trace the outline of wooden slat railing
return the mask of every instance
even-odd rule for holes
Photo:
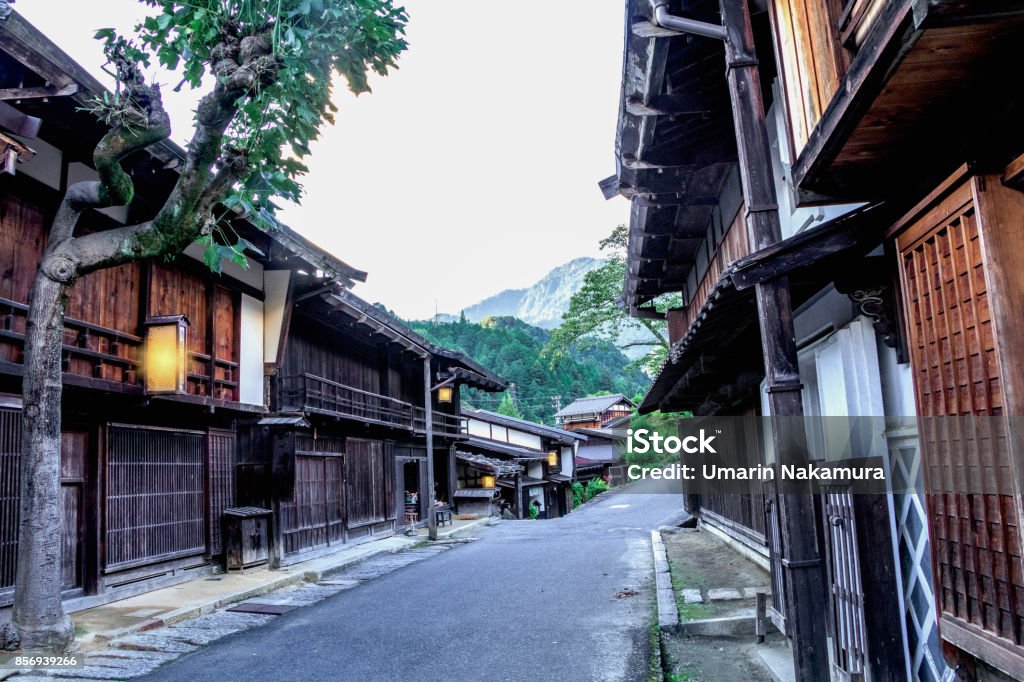
[[[386,396],[362,390],[310,374],[285,378],[283,390],[283,409],[298,409],[336,416],[355,418],[361,421],[398,427],[413,430],[415,408],[411,404]]]
[[[460,437],[468,435],[468,418],[457,416],[435,411],[432,415],[433,429],[435,435]],[[425,416],[425,409],[420,407],[414,407],[415,419],[414,428],[417,433],[425,432],[426,421]]]

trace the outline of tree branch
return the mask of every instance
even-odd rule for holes
[[[60,254],[80,274],[138,259],[180,252],[204,232],[213,208],[248,171],[248,158],[243,150],[222,150],[224,136],[245,97],[258,87],[266,87],[277,78],[278,60],[272,53],[269,33],[241,38],[227,33],[213,51],[213,71],[217,79],[214,89],[199,102],[196,115],[196,125],[181,172],[168,198],[153,219],[137,225],[94,233],[64,242]]]

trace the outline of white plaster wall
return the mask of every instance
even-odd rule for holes
[[[240,309],[240,348],[239,371],[239,390],[240,402],[257,405],[262,405],[264,401],[263,383],[264,375],[263,359],[264,355],[264,303],[250,296],[242,294]]]
[[[565,446],[561,448],[561,474],[568,476],[572,476],[574,472],[574,458],[576,446],[575,444],[572,446]]]
[[[543,463],[539,462],[532,462],[527,465],[526,474],[531,477],[536,478],[543,478]]]
[[[541,437],[513,429],[508,429],[508,442],[515,445],[534,449],[538,450],[542,449]]]
[[[222,259],[221,266],[221,274],[239,281],[260,290],[264,289],[264,272],[262,264],[249,260],[248,267],[244,268],[233,262]],[[205,264],[204,254],[206,246],[193,241],[184,251],[184,255]]]
[[[39,181],[55,189],[60,190],[60,181],[62,161],[62,152],[56,147],[40,139],[30,139],[15,135],[14,137],[36,152],[35,156],[26,162],[18,163],[16,169],[16,173],[22,173]]]
[[[263,361],[269,363],[276,362],[280,344],[290,276],[290,270],[274,270],[263,272],[264,308],[263,335]]]
[[[490,438],[490,426],[488,423],[475,419],[470,418],[468,421],[468,433],[471,435],[484,438]]]

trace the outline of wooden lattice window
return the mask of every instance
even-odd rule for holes
[[[1003,659],[1007,645],[1021,646],[1024,626],[1024,598],[1018,501],[1015,492],[1014,464],[1003,416],[1013,410],[1006,402],[1005,360],[1001,365],[994,313],[997,297],[991,291],[992,244],[986,245],[985,217],[976,201],[985,184],[977,177],[937,200],[934,206],[915,219],[897,239],[909,345],[918,410],[922,417],[921,440],[937,604],[940,615],[940,632],[944,638],[986,660]]]
[[[202,554],[206,551],[206,515],[204,488],[205,483],[206,435],[202,432],[116,426],[108,428],[106,472],[106,545],[105,568],[109,570],[126,568],[174,558]]]

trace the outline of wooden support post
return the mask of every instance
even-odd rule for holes
[[[756,595],[756,605],[755,632],[758,643],[764,643],[766,636],[767,625],[766,621],[767,603],[767,594],[759,591]]]
[[[424,397],[425,433],[427,456],[427,488],[426,497],[428,505],[427,511],[428,529],[428,536],[430,540],[438,539],[437,521],[435,510],[435,495],[434,486],[435,482],[433,440],[433,412],[432,405],[433,395],[431,389],[432,383],[431,360],[430,355],[426,355],[423,360]]]
[[[754,39],[747,0],[720,0],[722,21],[726,30],[726,66],[738,152],[748,234],[753,251],[758,251],[782,240]],[[778,495],[778,504],[787,630],[792,642],[796,680],[809,682],[830,678],[826,643],[826,610],[819,607],[824,596],[822,565],[817,544],[817,527],[814,500],[810,491]],[[806,464],[805,434],[797,418],[803,415],[793,315],[788,279],[784,277],[756,285],[755,296],[758,310],[769,405],[773,419],[772,438],[778,464]]]

